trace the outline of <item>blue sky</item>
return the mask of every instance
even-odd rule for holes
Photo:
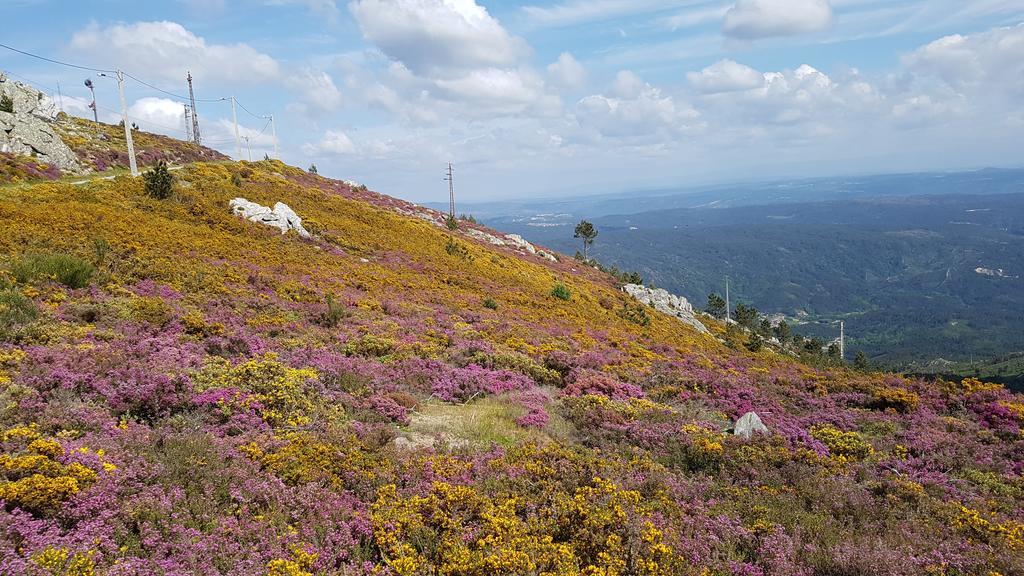
[[[185,93],[184,72],[191,69],[200,99],[235,96],[254,116],[239,110],[241,129],[257,158],[273,149],[264,114],[275,114],[282,160],[304,167],[315,161],[322,174],[360,181],[379,191],[417,201],[442,200],[447,191],[441,175],[448,160],[456,164],[459,197],[468,200],[606,192],[768,178],[1021,165],[1024,119],[1024,0],[567,0],[531,3],[458,0],[193,0],[159,2],[7,0],[2,43],[51,58],[97,68],[120,67],[141,80],[175,94]],[[64,109],[86,115],[89,96],[82,80],[93,77],[102,118],[117,121],[117,86],[107,78],[0,50],[0,69],[53,93],[60,84]],[[183,108],[175,97],[128,80],[129,115],[145,129],[184,137]],[[205,141],[235,156],[230,107],[224,101],[198,105]]]

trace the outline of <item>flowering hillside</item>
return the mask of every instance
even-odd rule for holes
[[[0,191],[0,575],[588,575],[1007,575],[1024,573],[1024,399],[985,382],[932,383],[804,366],[770,351],[738,352],[719,343],[723,328],[711,322],[712,336],[642,306],[593,268],[481,240],[494,232],[466,225],[450,234],[428,210],[273,162],[191,164],[178,171],[170,199],[148,197],[141,181],[125,177],[76,186],[51,182]],[[284,201],[301,216],[310,240],[238,218],[227,207],[236,196],[269,206]],[[770,431],[745,441],[728,431],[737,417],[756,410]]]

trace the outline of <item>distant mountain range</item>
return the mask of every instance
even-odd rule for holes
[[[955,361],[1002,356],[1024,348],[1024,169],[988,169],[970,172],[909,174],[764,183],[576,198],[476,204],[462,209],[489,225],[518,233],[535,242],[572,254],[579,246],[572,229],[581,218],[591,220],[601,232],[591,254],[605,264],[637,271],[650,282],[686,296],[700,308],[710,291],[723,291],[725,276],[732,278],[732,300],[755,306],[763,312],[786,314],[806,334],[832,336],[837,320],[846,319],[849,351],[865,350],[875,362],[912,368],[940,357]]]

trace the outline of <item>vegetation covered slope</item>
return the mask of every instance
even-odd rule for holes
[[[83,170],[103,172],[114,169],[125,169],[129,167],[129,157],[123,127],[119,125],[99,123],[61,113],[53,122],[52,126],[61,139],[75,153]],[[174,164],[182,164],[192,162],[226,160],[226,156],[212,149],[158,134],[133,130],[133,141],[137,163],[140,168],[151,166],[161,161]],[[38,161],[32,157],[3,152],[0,155],[0,185],[30,182],[46,179],[58,179],[63,175],[58,167]]]
[[[889,376],[813,369],[773,355],[739,353],[627,298],[610,278],[564,257],[558,262],[485,244],[412,216],[413,206],[270,161],[191,165],[176,173],[175,193],[166,201],[147,197],[141,181],[125,177],[78,186],[56,183],[0,188],[2,276],[0,299],[0,574],[142,575],[513,574],[615,575],[1012,574],[1024,572],[1023,401],[999,387],[974,380],[936,385]],[[267,205],[283,200],[302,216],[311,241],[234,217],[226,207],[236,195]],[[731,422],[751,409],[760,413],[770,432],[745,441],[727,432]]]

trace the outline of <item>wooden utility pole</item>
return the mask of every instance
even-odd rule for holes
[[[131,127],[128,117],[124,86],[124,72],[118,69],[116,72],[122,112],[122,121],[125,133],[126,143],[129,160],[131,175],[136,178],[139,174],[135,153]]]
[[[726,276],[725,281],[725,290],[726,312],[726,323],[728,324],[731,318],[730,307],[729,284],[729,278],[730,277]]]
[[[845,330],[844,321],[840,320],[840,356],[841,360],[845,361]]]

